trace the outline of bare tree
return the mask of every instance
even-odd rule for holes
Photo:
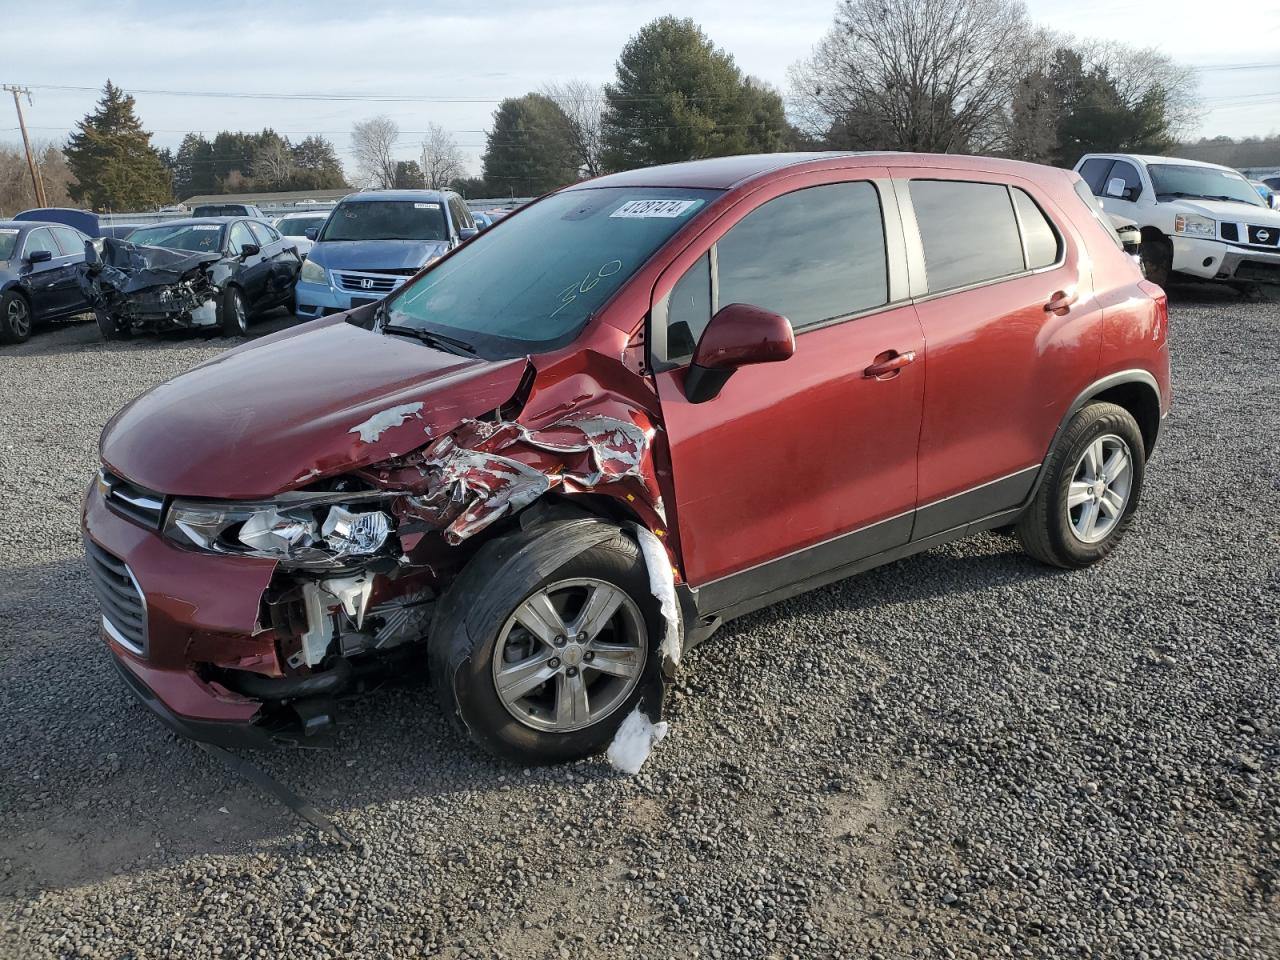
[[[429,123],[425,136],[421,144],[421,170],[427,189],[443,189],[466,173],[461,152],[457,142],[447,130],[434,123]]]
[[[1196,128],[1203,112],[1203,106],[1199,98],[1197,75],[1193,69],[1178,63],[1154,47],[1137,48],[1115,41],[1085,40],[1071,44],[1080,55],[1087,69],[1103,69],[1111,79],[1122,102],[1131,108],[1150,95],[1161,98],[1163,112],[1168,121],[1168,132],[1175,137],[1189,136]]]
[[[0,144],[0,218],[37,205],[24,152],[20,145]],[[34,143],[33,149],[44,185],[48,204],[55,206],[69,206],[74,205],[67,188],[75,182],[62,152],[57,146],[47,143]]]
[[[808,59],[793,66],[790,73],[794,113],[809,133],[826,137],[835,129],[843,129],[849,145],[938,152],[980,152],[998,148],[1007,128],[1005,117],[1032,33],[1022,0],[841,0],[832,29]]]
[[[273,136],[255,150],[251,159],[251,177],[267,189],[282,189],[282,184],[287,184],[295,170],[296,165],[292,149],[287,140]]]
[[[353,154],[359,176],[365,185],[377,189],[385,189],[394,186],[396,175],[396,161],[393,154],[395,145],[399,137],[399,129],[396,123],[384,114],[370,119],[353,124],[351,138]]]
[[[582,174],[588,177],[598,176],[602,171],[601,156],[603,151],[602,132],[602,118],[605,99],[603,87],[580,79],[574,79],[560,83],[545,84],[541,92],[557,104],[570,119],[573,129],[571,144]]]

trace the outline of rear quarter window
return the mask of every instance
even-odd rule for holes
[[[909,189],[925,254],[928,291],[932,293],[963,287],[1022,272],[1025,268],[1022,243],[1008,188],[1002,184],[962,181],[912,180]]]
[[[1051,222],[1038,205],[1024,190],[1015,187],[1011,190],[1023,237],[1026,256],[1026,268],[1034,270],[1053,265],[1059,258],[1062,251],[1062,241]]]

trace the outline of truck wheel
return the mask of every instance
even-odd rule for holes
[[[30,305],[24,296],[15,291],[11,290],[0,295],[0,343],[20,343],[26,341],[30,336],[32,328],[32,318]]]
[[[1173,250],[1171,241],[1161,236],[1143,240],[1140,247],[1140,256],[1143,272],[1146,279],[1162,287],[1168,284],[1172,270]]]
[[[444,713],[458,721],[474,741],[495,754],[525,763],[551,763],[587,757],[607,747],[622,722],[639,703],[654,713],[661,696],[660,656],[656,653],[665,625],[639,548],[622,530],[592,521],[578,521],[605,537],[557,565],[551,553],[535,563],[524,562],[531,551],[514,550],[501,539],[485,544],[455,581],[431,631],[429,658],[433,682]],[[544,533],[554,551],[556,539],[573,524],[550,524]]]
[[[1128,526],[1142,494],[1145,466],[1145,450],[1141,432],[1132,415],[1119,405],[1102,402],[1087,405],[1074,415],[1045,465],[1045,474],[1033,502],[1017,523],[1017,535],[1027,553],[1045,563],[1066,568],[1081,568],[1099,561],[1115,548]]]
[[[228,337],[242,337],[247,336],[248,316],[247,305],[242,291],[237,286],[228,286],[223,295],[219,310],[219,324],[222,335]]]

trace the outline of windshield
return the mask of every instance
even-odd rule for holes
[[[1158,200],[1182,197],[1241,202],[1256,206],[1262,206],[1261,199],[1244,177],[1231,171],[1211,167],[1171,164],[1151,164],[1149,170]]]
[[[443,241],[448,238],[442,203],[438,201],[386,200],[373,201],[366,200],[342,202],[328,218],[324,229],[318,239],[322,241],[353,241],[398,239],[432,241]]]
[[[570,191],[541,200],[498,228],[485,231],[387,301],[387,323],[440,333],[472,344],[481,355],[491,359],[519,356],[568,344],[591,316],[658,248],[717,195],[720,191],[670,188],[605,188]]]
[[[312,217],[305,217],[299,216],[282,218],[275,226],[283,235],[291,237],[303,237],[307,229],[314,228],[318,230],[323,226],[327,217],[327,213]]]
[[[20,231],[16,228],[0,228],[0,260],[7,260],[12,259]]]
[[[221,242],[223,226],[219,224],[188,224],[179,226],[165,225],[138,229],[129,234],[128,242],[136,244],[161,247],[170,249],[214,253],[220,252],[222,248]]]

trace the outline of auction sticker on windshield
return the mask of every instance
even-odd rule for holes
[[[221,229],[220,225],[199,224],[193,225],[192,229],[196,231],[216,231]]]
[[[639,199],[626,201],[617,209],[610,214],[610,218],[677,218],[683,216],[686,212],[702,203],[700,199]]]
[[[440,208],[440,204],[431,202],[414,202],[414,209],[430,209],[435,210]]]

